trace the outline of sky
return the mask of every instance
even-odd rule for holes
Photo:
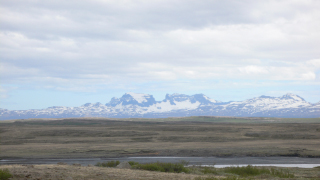
[[[309,102],[316,103],[320,101],[320,0],[226,0],[222,1],[218,0],[89,0],[0,0],[0,108],[12,110],[39,109],[55,106],[80,106],[86,103],[108,103],[112,97],[120,97],[127,92],[144,93],[153,95],[157,101],[163,100],[166,94],[178,93],[190,95],[202,93],[213,99],[221,101],[239,101],[263,95],[279,97],[287,93],[297,94]]]

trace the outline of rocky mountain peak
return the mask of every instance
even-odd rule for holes
[[[110,102],[105,105],[114,107],[121,104],[122,105],[138,105],[142,107],[148,107],[156,103],[156,102],[153,96],[148,94],[135,93],[129,92],[130,93],[126,93],[120,98],[112,98]]]
[[[166,96],[164,100],[162,101],[170,101],[170,102],[171,105],[175,105],[175,102],[179,102],[188,101],[188,100],[192,103],[200,102],[198,103],[202,104],[204,104],[206,105],[214,103],[218,102],[217,101],[209,98],[203,94],[197,94],[189,96],[189,95],[175,93],[171,95],[170,94],[166,94]]]
[[[119,118],[140,117],[170,117],[193,116],[229,116],[252,117],[292,117],[296,118],[301,117],[303,118],[320,117],[320,103],[311,104],[299,96],[291,93],[278,97],[262,96],[249,99],[242,101],[218,102],[202,94],[189,95],[179,94],[167,94],[164,100],[156,102],[153,96],[148,94],[131,93],[127,93],[119,98],[113,97],[110,102],[105,105],[98,103],[88,103],[78,107],[53,106],[45,109],[15,110],[0,109],[0,120],[9,119],[44,118],[88,117],[86,116],[99,117],[115,117]]]
[[[274,97],[262,95],[263,96],[259,96],[258,98],[263,99],[273,99]]]
[[[96,103],[87,103],[81,106],[86,107],[95,107],[104,106],[102,103],[98,102]]]
[[[297,95],[290,93],[288,93],[284,95],[280,98],[282,99],[286,99],[287,100],[291,99],[297,101],[305,101],[303,98]]]

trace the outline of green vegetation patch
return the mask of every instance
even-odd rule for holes
[[[146,170],[151,171],[168,172],[179,173],[183,172],[185,173],[189,173],[189,169],[185,167],[184,166],[182,163],[166,163],[156,162],[156,163],[138,164],[137,164],[132,168]]]
[[[217,174],[217,172],[215,168],[203,167],[200,171],[205,174]]]
[[[129,161],[128,163],[132,166],[138,165],[140,163],[133,161]]]
[[[252,166],[249,165],[245,167],[229,167],[225,168],[225,172],[228,173],[237,174],[237,175],[245,177],[250,176],[254,176],[262,174],[270,174],[270,170],[263,168],[259,168]]]
[[[12,177],[13,177],[12,174],[11,175],[8,169],[2,169],[4,170],[0,169],[0,180],[7,180]]]
[[[281,178],[294,178],[294,174],[292,174],[287,170],[281,170],[283,169],[278,170],[271,168],[270,173],[271,171],[271,175]]]
[[[107,162],[101,162],[103,163],[98,162],[95,166],[102,167],[115,167],[121,163],[118,161],[109,161]]]
[[[264,168],[260,168],[248,165],[249,166],[241,167],[228,167],[223,170],[227,173],[235,174],[243,177],[254,176],[265,174],[271,175],[276,177],[285,178],[293,178],[294,176],[294,174],[292,174],[288,171],[281,170],[283,169],[278,170],[271,168],[272,169]]]

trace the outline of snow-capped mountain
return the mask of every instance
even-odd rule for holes
[[[137,105],[143,107],[148,107],[151,105],[155,104],[156,102],[153,96],[152,95],[135,93],[126,93],[120,98],[112,98],[110,102],[105,105],[108,106],[114,107],[118,105],[124,105],[122,106],[129,105]]]
[[[238,107],[236,108],[242,107],[241,110],[249,109],[257,111],[266,111],[279,109],[292,108],[300,108],[307,107],[311,106],[311,104],[307,102],[302,98],[299,96],[292,94],[286,94],[285,96],[279,97],[261,96],[257,98],[250,99],[240,102],[232,102],[226,105],[224,105],[225,108]]]
[[[194,116],[229,116],[252,117],[320,117],[320,102],[318,103],[312,104],[306,101],[298,95],[288,94],[278,97],[262,96],[242,101],[224,102],[217,101],[202,94],[189,95],[179,94],[167,94],[164,100],[160,101],[156,101],[153,96],[148,94],[128,93],[119,98],[113,97],[110,102],[105,104],[99,103],[87,103],[78,107],[71,107],[55,106],[44,109],[18,110],[14,110],[0,109],[0,120],[9,119],[42,118],[54,118],[77,117],[116,117],[120,118],[137,117],[161,117]]]
[[[175,105],[175,102],[179,102],[190,101],[191,103],[195,103],[198,102],[202,105],[209,105],[213,103],[217,103],[218,101],[211,99],[206,96],[202,94],[197,94],[190,96],[182,94],[178,94],[176,93],[171,95],[167,94],[164,101],[170,101],[170,104]]]

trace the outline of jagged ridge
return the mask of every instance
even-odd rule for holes
[[[54,118],[77,117],[116,117],[120,118],[137,117],[155,117],[188,116],[208,115],[206,116],[238,116],[242,117],[246,116],[251,117],[257,116],[262,117],[320,117],[320,103],[312,104],[306,101],[298,95],[291,94],[287,94],[280,97],[261,96],[243,101],[235,102],[220,102],[209,98],[202,94],[189,95],[179,94],[166,94],[164,101],[156,101],[153,96],[148,94],[126,93],[120,98],[112,98],[110,102],[106,104],[96,103],[87,103],[79,107],[71,107],[55,106],[44,109],[34,110],[15,110],[11,111],[6,109],[0,109],[0,119],[2,120],[6,119],[39,118]]]

